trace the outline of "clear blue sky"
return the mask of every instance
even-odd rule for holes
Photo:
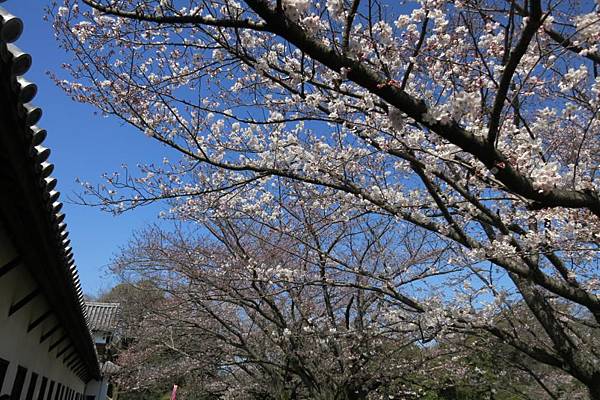
[[[25,77],[38,85],[38,94],[32,102],[43,109],[43,116],[38,125],[48,130],[48,137],[44,145],[52,150],[49,161],[55,164],[54,176],[58,179],[57,189],[62,193],[61,200],[65,203],[64,210],[72,244],[84,291],[89,294],[95,294],[100,290],[109,288],[115,281],[108,273],[106,266],[119,247],[126,244],[132,232],[148,223],[155,222],[159,211],[158,205],[135,210],[120,216],[114,217],[95,208],[66,203],[67,197],[81,191],[76,179],[93,182],[101,182],[101,173],[120,170],[121,164],[126,163],[133,169],[136,164],[161,160],[165,149],[142,134],[129,127],[122,125],[114,119],[105,118],[95,115],[92,107],[74,102],[55,86],[47,75],[50,70],[59,72],[61,63],[69,61],[69,57],[57,44],[53,35],[51,23],[43,20],[44,11],[50,0],[8,0],[1,6],[24,21],[24,31],[21,37],[15,44],[24,51],[32,55],[33,65]]]

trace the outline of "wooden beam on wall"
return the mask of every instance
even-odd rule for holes
[[[58,324],[52,328],[47,332],[41,335],[40,341],[40,345],[42,343],[49,338],[59,329],[60,329],[60,324]]]
[[[28,327],[27,332],[29,333],[45,320],[51,315],[53,314],[52,310],[48,310],[29,324]]]
[[[21,263],[21,259],[19,255],[17,257],[3,265],[0,269],[0,277],[1,277],[13,269],[17,267]]]
[[[74,373],[78,376],[79,376],[83,379],[85,375],[86,368],[85,364],[81,364],[79,367],[74,370]]]
[[[68,342],[70,343],[64,348],[58,352],[56,358],[60,358],[63,354],[73,346],[73,344],[72,342]]]
[[[74,373],[78,375],[85,369],[85,364],[83,363],[78,365],[76,366],[78,367],[74,368]]]
[[[77,352],[75,349],[70,353],[63,359],[63,363],[68,363],[71,359]],[[67,365],[68,367],[68,364]]]
[[[65,333],[65,334],[58,339],[58,340],[51,344],[48,351],[50,352],[66,339],[68,338],[68,334]]]
[[[15,313],[26,305],[36,297],[40,294],[40,290],[41,289],[37,288],[31,292],[23,298],[15,303],[10,307],[8,315],[9,317]]]
[[[76,357],[72,359],[67,365],[68,368],[73,368],[78,365],[81,361],[82,360],[78,357]]]

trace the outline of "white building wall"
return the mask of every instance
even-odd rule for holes
[[[63,359],[71,350],[57,358],[57,353],[67,345],[67,339],[51,351],[49,351],[50,345],[58,340],[64,333],[61,328],[40,345],[41,332],[48,332],[56,323],[55,316],[50,316],[28,334],[27,329],[29,324],[49,309],[42,293],[10,317],[8,315],[10,306],[24,297],[35,288],[35,282],[24,265],[20,265],[0,277],[0,358],[10,362],[0,394],[10,394],[17,371],[18,365],[28,368],[20,400],[25,400],[32,372],[39,374],[33,398],[37,400],[43,376],[48,378],[47,392],[51,380],[55,382],[55,391],[58,382],[80,393],[84,393],[86,384],[68,368]],[[17,255],[4,230],[0,224],[0,267],[14,259]]]
[[[96,399],[101,400],[106,400],[107,396],[109,383],[108,378],[103,377],[101,381],[90,381],[86,387],[85,394],[87,396],[95,396]]]

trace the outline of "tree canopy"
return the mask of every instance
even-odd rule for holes
[[[582,383],[592,399],[600,399],[598,245],[600,238],[600,201],[598,189],[600,79],[598,73],[600,28],[599,5],[584,1],[498,0],[427,0],[396,2],[377,0],[279,0],[211,1],[189,0],[66,0],[50,10],[58,39],[75,60],[53,78],[74,99],[94,105],[104,114],[114,116],[175,151],[175,158],[106,176],[106,184],[86,184],[84,201],[118,213],[159,200],[169,205],[165,217],[201,225],[224,245],[239,244],[229,249],[249,272],[266,268],[290,281],[320,264],[341,273],[322,282],[377,294],[391,304],[380,312],[409,324],[424,342],[456,334],[483,334],[537,364]],[[252,251],[238,253],[252,242],[304,257],[271,266]],[[219,266],[232,274],[239,266],[222,259]],[[369,259],[355,263],[367,243]],[[548,385],[545,396],[556,396]],[[142,265],[152,272],[153,262]]]

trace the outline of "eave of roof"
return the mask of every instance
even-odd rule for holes
[[[54,166],[47,162],[50,151],[41,145],[46,136],[46,131],[34,125],[41,119],[42,109],[29,103],[35,96],[38,87],[22,78],[31,65],[31,57],[12,44],[20,36],[23,26],[22,21],[0,7],[0,188],[0,217],[9,229],[9,233],[23,260],[41,289],[70,338],[85,366],[81,375],[83,380],[96,379],[100,377],[99,365],[90,332],[87,327],[83,294],[64,220],[66,216],[61,213],[62,203],[58,201],[60,193],[54,190],[58,181],[51,176]]]

